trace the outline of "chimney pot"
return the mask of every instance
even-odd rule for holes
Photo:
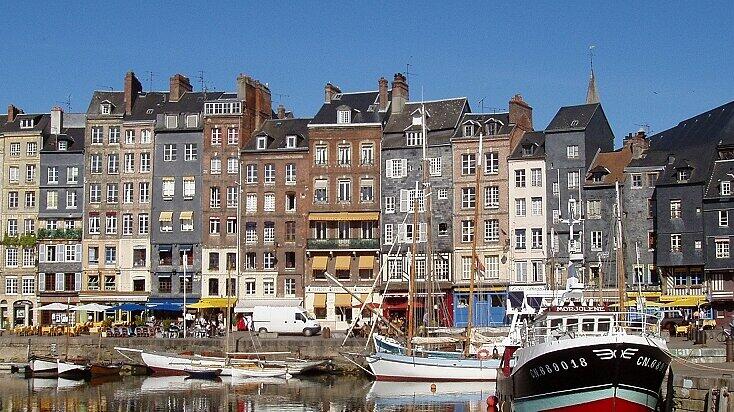
[[[7,117],[7,122],[9,123],[14,121],[16,116],[24,112],[22,110],[11,104],[8,106]]]
[[[184,93],[193,91],[193,89],[190,82],[188,77],[180,74],[176,74],[170,78],[170,89],[169,100],[173,102],[177,102],[182,97]]]
[[[63,111],[61,107],[56,106],[51,109],[51,116],[50,133],[53,135],[60,135],[63,127]]]
[[[281,103],[277,108],[277,113],[278,119],[285,119],[286,117],[286,112],[285,108]]]
[[[341,91],[339,87],[334,85],[329,82],[327,82],[324,89],[325,96],[324,101],[326,103],[330,103],[335,95],[341,93]]]
[[[401,113],[409,99],[409,88],[406,77],[401,73],[395,73],[392,85],[392,92],[391,113]]]
[[[388,82],[383,76],[378,80],[379,92],[378,100],[379,106],[379,111],[386,111],[388,104]]]
[[[125,114],[130,116],[134,102],[142,91],[142,85],[135,75],[133,71],[129,71],[126,75],[124,83],[124,94]]]

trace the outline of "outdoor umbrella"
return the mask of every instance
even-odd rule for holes
[[[72,305],[69,305],[61,303],[56,302],[47,305],[35,308],[34,310],[49,311],[59,311],[74,310],[76,306]]]
[[[89,303],[91,304],[87,304],[81,305],[71,308],[71,310],[77,311],[96,312],[104,312],[112,307],[110,306],[104,305],[96,303]]]
[[[147,309],[145,306],[137,304],[131,303],[127,303],[111,308],[117,311],[143,311]]]

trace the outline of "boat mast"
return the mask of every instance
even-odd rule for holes
[[[416,179],[414,192],[412,197],[413,215],[412,246],[411,244],[411,263],[408,286],[408,316],[406,353],[409,357],[412,353],[412,339],[414,335],[414,328],[415,324],[414,320],[415,314],[415,300],[416,266],[417,238],[419,230],[418,229],[419,222],[418,217],[418,191],[419,183]]]
[[[431,208],[432,188],[429,181],[430,177],[430,162],[427,156],[427,130],[425,105],[422,103],[421,115],[422,137],[422,174],[424,201],[426,235],[426,245],[424,250],[425,260],[425,277],[424,282],[426,286],[426,304],[424,310],[424,315],[427,321],[425,334],[429,333],[427,328],[432,324],[434,302],[432,294],[433,290],[433,258],[431,244],[432,238],[431,234],[432,232],[431,217],[432,210]]]
[[[477,249],[479,222],[479,205],[480,179],[482,160],[483,131],[480,131],[478,143],[478,151],[475,163],[475,191],[474,224],[472,242],[472,261],[473,266],[470,273],[469,286],[468,313],[468,318],[466,330],[466,343],[464,349],[464,355],[468,357],[470,349],[474,310],[475,276],[479,270],[479,262],[476,249]]]
[[[615,213],[616,211],[616,232],[615,241],[616,245],[615,262],[617,277],[617,284],[619,304],[620,311],[624,312],[626,282],[625,279],[625,273],[623,265],[622,242],[622,235],[621,230],[622,226],[621,221],[621,205],[619,193],[619,181],[615,182],[616,202]]]

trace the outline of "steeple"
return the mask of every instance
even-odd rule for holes
[[[593,51],[595,47],[594,45],[589,46],[590,70],[590,75],[586,99],[586,104],[596,104],[600,103],[599,96],[596,87],[594,71],[593,64],[593,59],[594,55]]]
[[[596,87],[594,72],[592,68],[589,80],[587,93],[586,100],[586,104],[596,104],[600,102],[599,96]]]

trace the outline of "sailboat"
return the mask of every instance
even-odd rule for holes
[[[494,343],[491,348],[481,347],[474,353],[473,349],[477,334],[472,325],[474,300],[475,277],[480,268],[476,251],[477,239],[475,234],[472,250],[473,269],[470,278],[469,303],[469,317],[463,340],[452,337],[414,337],[414,325],[416,301],[416,258],[417,254],[416,237],[414,233],[412,245],[410,274],[408,282],[408,325],[405,347],[396,341],[378,334],[373,334],[374,352],[365,358],[372,373],[378,381],[494,381],[500,361],[498,353],[505,348],[502,343]],[[425,109],[423,105],[421,118],[423,139],[422,174],[421,183],[424,188],[430,188],[429,177],[429,161],[426,155],[427,134]],[[476,165],[476,193],[479,193],[479,179],[481,166],[483,134],[479,134],[479,148]],[[419,227],[418,210],[418,183],[416,183],[416,194],[413,200],[413,228]],[[433,351],[425,348],[432,344],[454,344],[457,351]],[[426,217],[430,219],[430,206],[431,198],[430,193],[426,198]],[[433,308],[428,289],[426,308]],[[430,260],[430,238],[424,255]],[[478,205],[475,206],[474,222],[478,222]],[[431,225],[426,223],[428,234],[432,230]],[[426,276],[426,285],[431,281],[430,276]],[[456,348],[459,343],[463,343],[463,348]],[[433,269],[428,265],[428,274]]]

